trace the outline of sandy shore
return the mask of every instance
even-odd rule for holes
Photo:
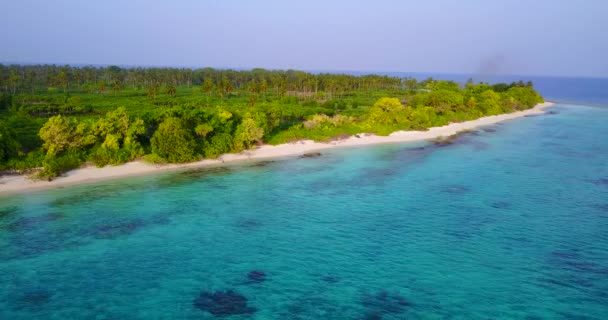
[[[527,110],[506,114],[485,117],[460,123],[453,123],[445,126],[432,128],[427,131],[398,131],[386,136],[367,135],[363,134],[358,137],[351,137],[347,139],[328,143],[321,143],[308,140],[274,146],[266,145],[237,154],[225,154],[216,159],[204,160],[187,164],[153,165],[140,161],[136,161],[117,166],[107,166],[103,168],[87,167],[71,171],[52,181],[34,181],[25,176],[6,176],[0,177],[0,194],[26,193],[32,191],[100,181],[104,180],[191,168],[210,166],[217,166],[232,163],[282,157],[299,156],[305,153],[326,149],[340,147],[359,146],[375,144],[409,142],[433,139],[438,137],[453,135],[463,130],[467,130],[529,115],[542,114],[546,108],[551,106],[555,103],[545,102]]]

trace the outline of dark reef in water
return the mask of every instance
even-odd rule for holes
[[[469,130],[463,130],[453,135],[447,136],[441,136],[433,140],[434,145],[437,147],[442,147],[451,145],[456,144],[465,144],[473,142],[472,137],[480,136],[481,135],[479,131]]]
[[[309,153],[305,153],[299,158],[311,158],[320,157],[321,155],[321,153],[319,152],[307,152]]]
[[[381,320],[382,318],[382,313],[378,312],[368,312],[360,319],[363,320]]]
[[[170,217],[166,214],[161,213],[153,216],[149,219],[147,220],[147,224],[162,225],[166,225],[170,223],[172,221]]]
[[[127,184],[114,184],[107,186],[103,186],[87,187],[80,190],[76,193],[64,195],[55,199],[51,202],[51,207],[59,207],[76,205],[81,204],[84,202],[91,203],[103,199],[117,196],[127,191],[134,190],[134,186]]]
[[[240,219],[237,223],[238,227],[246,230],[251,231],[255,230],[259,228],[263,225],[259,220],[250,218],[246,218],[241,220]]]
[[[248,279],[250,283],[261,283],[265,281],[266,279],[266,273],[262,271],[256,270],[252,271],[247,274],[247,279]]]
[[[340,281],[341,279],[339,277],[331,275],[326,275],[321,278],[322,281],[329,283],[336,283]]]
[[[214,179],[231,173],[234,170],[228,166],[221,166],[217,167],[213,167],[193,168],[186,170],[173,173],[169,175],[159,175],[148,187],[155,189],[161,189],[177,185],[196,179],[207,178],[212,183],[207,184],[206,187],[217,188],[217,184]],[[224,186],[219,186],[219,188],[224,188]]]
[[[218,175],[224,175],[232,172],[232,169],[228,167],[220,166],[218,167],[206,167],[194,169],[183,171],[179,173],[179,176],[186,177],[198,177]]]
[[[272,164],[276,162],[277,161],[267,160],[265,161],[260,161],[253,164],[249,167],[256,168],[267,167],[267,166]]]
[[[7,227],[8,229],[13,231],[22,230],[30,230],[43,224],[55,221],[62,218],[64,214],[58,213],[50,213],[42,215],[31,217],[21,217],[13,222],[8,224]]]
[[[577,272],[598,275],[605,276],[603,275],[608,275],[608,266],[603,266],[597,263],[588,260],[576,250],[557,250],[552,252],[551,251],[549,262],[553,265],[558,267],[562,269],[569,269]]]
[[[403,297],[395,293],[391,293],[385,290],[381,290],[373,294],[365,294],[362,299],[361,304],[367,308],[371,311],[380,315],[383,313],[395,314],[404,313],[412,304],[407,300]]]
[[[31,290],[33,291],[28,291],[24,293],[18,298],[17,305],[20,308],[34,308],[39,307],[48,303],[53,296],[50,292],[43,290]]]
[[[437,147],[443,147],[451,145],[455,143],[457,138],[459,138],[455,135],[451,135],[453,136],[443,137],[439,137],[433,140],[434,145]]]
[[[151,227],[155,225],[166,225],[171,223],[170,213],[158,213],[145,219],[141,218],[134,218],[129,220],[115,221],[100,225],[96,225],[86,231],[85,234],[100,239],[110,239],[122,236],[126,236],[134,233],[147,227]]]
[[[252,314],[256,312],[256,308],[248,306],[248,301],[246,297],[232,290],[220,291],[210,292],[204,291],[200,293],[198,297],[194,299],[193,306],[201,310],[206,311],[216,316],[222,316],[239,315]]]
[[[593,179],[589,181],[592,183],[599,186],[608,186],[608,178],[604,177],[604,178]]]
[[[460,132],[454,135],[445,137],[439,137],[432,141],[435,148],[441,148],[454,145],[466,145],[471,147],[475,151],[480,151],[488,149],[490,145],[487,143],[475,137],[481,136],[481,132],[476,130],[477,131],[466,131]],[[487,128],[482,130],[486,132],[492,132],[496,129]]]
[[[133,220],[125,222],[108,224],[99,226],[94,229],[92,233],[94,237],[104,239],[110,238],[114,238],[119,236],[123,236],[131,234],[145,227],[147,224],[144,220],[138,219],[133,219]]]
[[[581,259],[581,255],[577,252],[572,250],[556,250],[551,252],[551,257],[557,259]]]
[[[485,142],[472,140],[467,144],[470,144],[474,151],[481,151],[489,149],[490,146],[491,145]]]
[[[10,219],[16,216],[20,210],[20,208],[16,206],[10,206],[12,207],[8,207],[0,209],[0,222],[1,222],[6,219]]]
[[[511,203],[503,201],[496,201],[491,204],[491,208],[492,207],[496,209],[507,209],[511,208]]]
[[[608,213],[608,203],[604,203],[606,204],[599,204],[592,206],[595,208],[603,212]]]
[[[462,185],[450,185],[442,188],[442,191],[446,193],[453,194],[463,194],[468,192],[472,189],[470,187]]]
[[[380,164],[376,163],[362,171],[361,175],[356,177],[350,184],[359,186],[376,185],[387,179],[398,175],[409,166],[423,162],[437,147],[433,145],[425,145],[427,146],[405,148],[400,150],[382,155],[379,160],[387,164]]]

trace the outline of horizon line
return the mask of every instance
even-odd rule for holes
[[[400,77],[395,75],[390,75],[390,73],[396,73],[418,75],[430,75],[434,74],[438,75],[491,76],[523,77],[558,78],[585,79],[608,79],[608,76],[578,75],[551,75],[529,74],[505,73],[489,73],[467,72],[418,71],[396,71],[376,70],[332,69],[283,68],[249,67],[232,67],[224,66],[218,67],[198,65],[174,65],[152,64],[123,64],[101,63],[65,63],[43,62],[24,62],[0,61],[0,65],[10,66],[15,65],[23,66],[40,65],[67,66],[74,67],[103,67],[116,66],[127,69],[140,68],[166,68],[189,69],[193,70],[210,68],[211,69],[221,70],[250,71],[256,69],[261,69],[271,71],[286,71],[290,70],[307,72],[312,73],[346,74],[358,76],[363,75],[385,75],[387,76]]]

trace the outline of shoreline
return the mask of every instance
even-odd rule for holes
[[[396,131],[387,136],[381,136],[365,134],[350,137],[346,139],[327,143],[315,142],[311,140],[306,140],[273,146],[265,145],[236,154],[224,154],[215,159],[206,159],[194,162],[181,164],[153,165],[140,160],[130,162],[116,166],[106,166],[102,168],[91,166],[72,170],[50,181],[36,181],[29,179],[26,175],[4,176],[0,177],[0,196],[64,187],[73,185],[86,184],[128,177],[205,167],[214,167],[276,158],[300,156],[306,153],[342,147],[351,147],[393,143],[402,143],[429,140],[456,134],[464,130],[471,130],[478,127],[491,125],[504,121],[534,115],[543,114],[545,109],[556,104],[552,102],[543,102],[530,109],[511,113],[484,117],[478,119],[431,128],[426,131]]]

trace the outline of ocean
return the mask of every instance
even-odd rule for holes
[[[593,84],[577,83],[577,89],[570,89],[567,78],[562,89],[551,89],[552,81],[534,83],[549,100],[563,101],[544,115],[526,117],[482,128],[459,137],[450,145],[423,143],[382,145],[324,151],[319,158],[293,158],[124,179],[0,198],[0,319],[606,319],[608,312],[608,113],[606,93]],[[571,90],[582,94],[563,98]]]

